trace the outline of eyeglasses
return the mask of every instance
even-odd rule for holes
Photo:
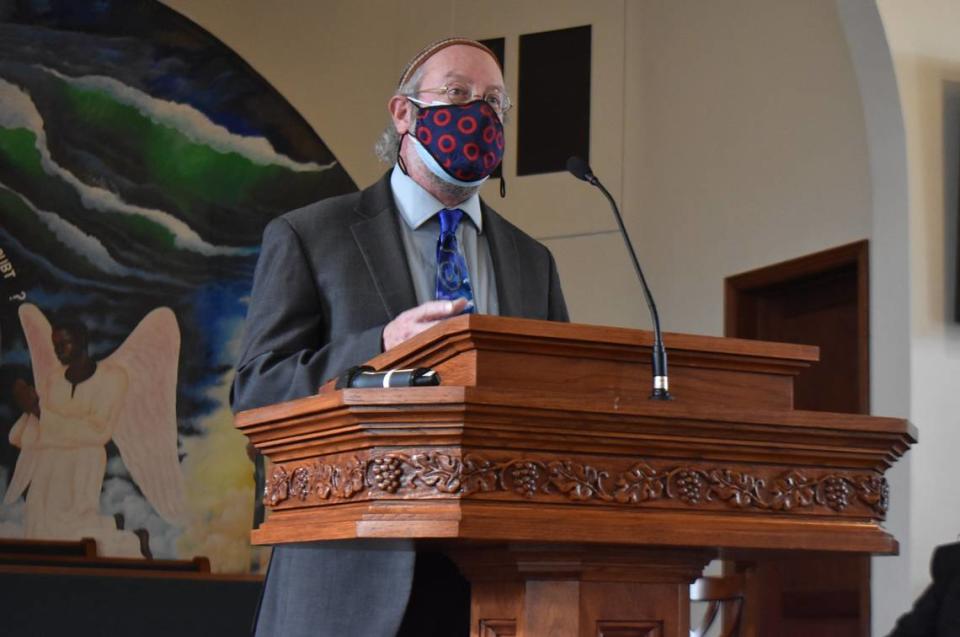
[[[438,88],[426,89],[419,89],[418,93],[430,93],[440,95],[445,95],[450,104],[461,105],[470,102],[476,97],[481,97],[498,115],[502,116],[508,112],[512,106],[510,99],[500,91],[496,90],[489,91],[481,96],[474,93],[471,88],[459,83],[452,83]]]

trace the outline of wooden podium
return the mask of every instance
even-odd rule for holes
[[[472,636],[688,637],[688,587],[709,560],[719,556],[759,559],[767,552],[800,551],[895,553],[898,542],[880,526],[889,504],[885,470],[916,440],[914,429],[902,419],[793,410],[793,378],[818,358],[814,347],[667,333],[673,402],[649,401],[651,334],[645,331],[472,315],[451,319],[369,362],[377,369],[426,365],[441,374],[441,387],[334,391],[328,386],[317,396],[240,413],[236,424],[272,462],[264,495],[269,514],[252,539],[260,544],[353,538],[410,538],[447,551],[472,583]]]

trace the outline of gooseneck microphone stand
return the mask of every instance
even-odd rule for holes
[[[641,285],[652,319],[654,331],[654,341],[652,353],[653,387],[650,398],[656,400],[672,400],[669,390],[667,355],[663,342],[658,311],[654,300],[649,288],[618,208],[612,196],[593,173],[589,166],[583,159],[574,156],[569,158],[567,162],[567,170],[576,177],[596,187],[604,194],[612,209]]]

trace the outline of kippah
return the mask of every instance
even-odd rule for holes
[[[460,37],[451,37],[440,40],[429,45],[416,54],[405,67],[398,83],[398,87],[403,86],[410,78],[417,69],[428,59],[441,50],[454,45],[463,45],[472,46],[482,50],[490,55],[500,68],[500,62],[496,55],[491,49],[480,42],[472,39]]]

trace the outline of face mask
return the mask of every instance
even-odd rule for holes
[[[462,187],[479,186],[490,176],[502,160],[504,149],[503,127],[495,111],[484,100],[478,100],[461,105],[440,104],[428,105],[412,98],[407,98],[422,107],[418,113],[415,133],[408,133],[421,160],[441,180]]]

